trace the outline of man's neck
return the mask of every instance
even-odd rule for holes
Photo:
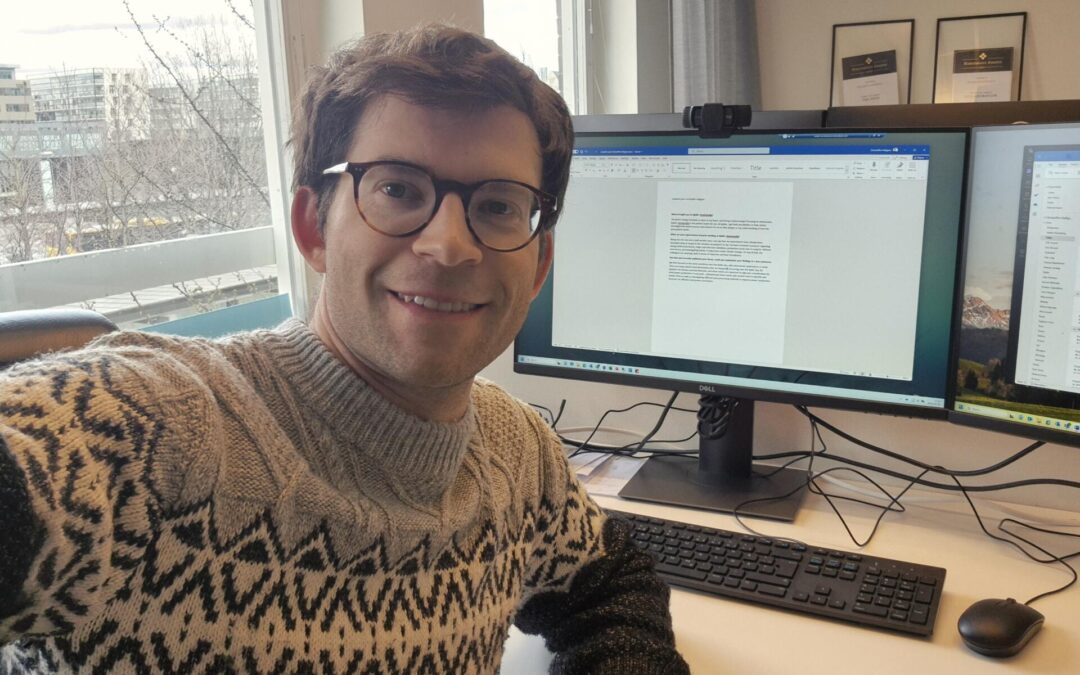
[[[330,319],[321,295],[316,304],[309,327],[334,356],[391,403],[422,419],[437,422],[458,422],[468,410],[471,392],[471,382],[451,387],[439,388],[420,388],[407,386],[393,380],[355,354],[339,336]]]

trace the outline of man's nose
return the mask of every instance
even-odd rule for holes
[[[464,203],[458,194],[450,193],[445,196],[429,223],[416,237],[412,247],[415,254],[421,257],[430,258],[447,267],[479,263],[483,256],[483,248],[468,228]]]

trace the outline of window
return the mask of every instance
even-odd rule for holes
[[[560,60],[560,8],[572,12],[573,0],[484,0],[484,22],[486,36],[493,40],[536,72],[539,77],[561,94],[571,107],[572,112],[577,112],[573,105],[575,80],[573,70],[564,68],[565,59]],[[564,30],[563,45],[573,43]]]
[[[0,182],[9,188],[0,195],[0,290],[0,311],[60,305],[84,306],[100,311],[124,327],[153,327],[174,332],[212,334],[276,323],[289,314],[289,297],[278,286],[278,256],[271,222],[255,49],[255,25],[250,6],[225,0],[192,0],[181,8],[168,0],[112,0],[102,3],[57,0],[37,10],[30,7],[0,27],[0,42],[20,55],[19,69],[0,69],[0,77],[27,79],[38,111],[36,122],[13,134],[0,127]],[[154,93],[171,103],[166,115],[159,115]]]

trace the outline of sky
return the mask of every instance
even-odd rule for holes
[[[16,77],[20,79],[52,71],[91,67],[139,67],[147,52],[122,0],[38,0],[20,4],[18,12],[10,12],[0,24],[0,64],[17,66]],[[151,31],[156,31],[155,16],[166,21],[166,25],[177,31],[207,21],[212,14],[234,17],[230,5],[250,19],[252,11],[248,0],[130,0],[128,4],[137,19]]]
[[[0,64],[17,66],[16,77],[22,78],[54,71],[88,67],[139,67],[146,56],[146,49],[133,25],[122,0],[38,0],[20,4],[18,13],[10,13],[0,24]],[[484,0],[486,33],[517,57],[527,54],[534,68],[545,66],[552,70],[558,70],[558,36],[555,15],[556,0]],[[205,21],[211,15],[233,16],[232,7],[250,19],[252,12],[249,0],[129,0],[128,4],[138,20],[153,31],[156,26],[155,16],[167,20],[167,25],[175,29]]]

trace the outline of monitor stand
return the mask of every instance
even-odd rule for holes
[[[753,400],[713,396],[701,396],[698,429],[701,440],[699,458],[655,456],[646,461],[619,493],[622,498],[731,513],[737,509],[740,515],[787,521],[794,520],[806,491],[807,471],[752,463],[753,422]]]

